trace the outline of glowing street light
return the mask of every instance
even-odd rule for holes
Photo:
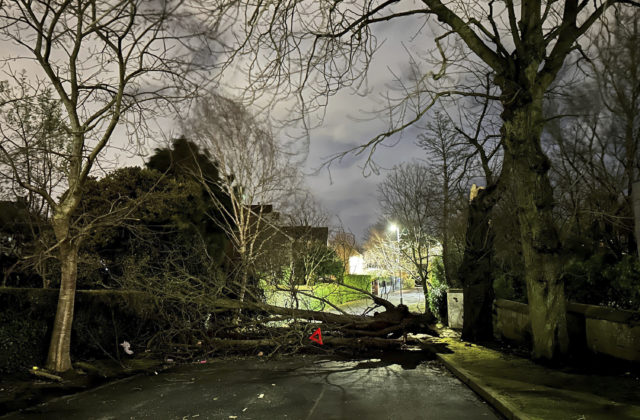
[[[400,227],[394,223],[389,224],[389,231],[395,231],[396,233],[397,244],[396,263],[400,280],[400,304],[403,305],[403,291],[402,276],[400,262]]]

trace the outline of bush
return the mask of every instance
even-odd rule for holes
[[[411,277],[405,277],[407,278],[403,278],[403,288],[406,289],[410,288],[414,288],[416,284],[415,279]]]
[[[119,291],[77,291],[71,341],[72,358],[107,358],[106,351],[114,358],[119,353],[118,343],[127,340],[131,342],[136,350],[143,350],[147,339],[163,326],[151,321],[155,310],[155,304],[152,299],[137,292]],[[40,367],[45,361],[57,304],[58,290],[48,289],[0,288],[0,368],[0,374],[17,372],[35,365]]]
[[[358,275],[350,274],[344,276],[343,283],[369,292],[371,291],[372,276],[368,275]],[[363,299],[365,297],[362,293],[352,289],[345,288],[345,302],[359,299]]]
[[[447,303],[446,292],[448,288],[446,281],[442,258],[436,256],[430,263],[431,266],[429,274],[429,280],[430,286],[428,298],[429,309],[441,322],[445,322],[447,318]]]
[[[565,284],[567,299],[577,302],[582,303],[613,307],[621,309],[640,310],[640,263],[635,256],[627,255],[618,260],[613,254],[602,252],[593,255],[587,259],[572,259],[565,267],[562,276]]]
[[[343,284],[351,286],[370,292],[372,279],[370,275],[346,275],[343,280],[342,284],[333,282],[329,283],[319,283],[311,287],[298,287],[299,290],[304,290],[319,298],[324,299],[334,305],[340,305],[352,301],[366,298],[367,296],[356,290],[343,286]],[[317,299],[302,295],[298,295],[298,299],[302,308],[313,310],[321,310],[325,309],[327,304]]]
[[[525,303],[527,302],[527,298],[522,279],[515,277],[509,273],[501,272],[494,272],[495,276],[493,286],[495,298],[504,299]]]

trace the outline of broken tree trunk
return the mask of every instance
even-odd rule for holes
[[[180,353],[180,357],[188,359],[212,350],[244,350],[261,346],[286,349],[286,351],[295,351],[308,343],[306,339],[319,326],[328,344],[359,349],[368,347],[382,349],[399,347],[392,341],[409,333],[421,333],[438,336],[432,326],[435,322],[434,315],[411,313],[406,305],[396,306],[386,300],[364,291],[381,310],[372,316],[325,312],[269,305],[249,294],[253,299],[241,300],[217,296],[199,289],[179,294],[173,293],[158,299],[158,292],[153,297],[159,305],[158,310],[159,319],[166,327],[156,333],[147,343],[148,348],[160,346]],[[235,315],[239,310],[242,315],[238,323],[233,322]],[[149,296],[149,292],[143,294]]]
[[[493,287],[492,271],[493,241],[493,234],[490,222],[490,214],[499,197],[498,183],[495,183],[485,188],[472,188],[467,219],[466,241],[462,264],[459,269],[458,276],[463,284],[464,302],[464,311],[462,339],[475,342],[492,339],[493,335],[492,323]]]
[[[376,337],[395,333],[422,332],[438,335],[430,326],[434,320],[433,316],[429,314],[412,314],[404,304],[396,306],[383,299],[376,297],[375,302],[385,307],[385,311],[371,316],[349,315],[274,306],[259,302],[242,302],[230,299],[217,299],[214,304],[216,308],[235,309],[245,309],[268,313],[270,315],[277,315],[294,319],[304,319],[332,325],[334,329],[339,330],[348,335]]]

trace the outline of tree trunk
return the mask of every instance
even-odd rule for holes
[[[479,190],[477,195],[471,199],[468,211],[465,247],[463,258],[458,274],[463,286],[464,308],[462,339],[474,342],[493,339],[492,308],[494,297],[492,272],[493,236],[489,217],[492,209],[497,201],[498,195],[497,185],[493,185]]]
[[[533,339],[533,357],[549,360],[566,354],[568,350],[568,340],[566,320],[566,306],[563,283],[560,278],[559,237],[552,218],[553,202],[552,188],[548,176],[550,164],[541,147],[541,134],[543,126],[542,107],[543,90],[533,88],[527,92],[520,90],[511,94],[503,90],[503,95],[510,99],[504,102],[502,136],[505,148],[505,158],[512,162],[510,177],[513,181],[515,192],[525,268],[525,274]]]
[[[348,334],[357,336],[382,337],[394,332],[423,332],[429,334],[438,335],[430,326],[434,321],[433,314],[416,314],[410,313],[405,305],[396,306],[381,298],[375,297],[374,302],[384,307],[386,311],[370,316],[349,315],[274,306],[264,303],[247,301],[241,302],[236,299],[228,299],[222,298],[213,300],[209,305],[211,309],[222,308],[233,310],[242,309],[253,311],[263,311],[271,315],[277,315],[299,319],[305,319],[323,323],[332,324],[332,328]]]
[[[453,276],[450,257],[449,238],[450,198],[448,169],[445,163],[444,170],[445,178],[443,188],[442,238],[442,261],[444,269],[447,286],[460,287],[459,280]]]
[[[640,258],[640,181],[633,183],[632,192],[632,203],[635,222],[635,236],[636,244],[637,248],[638,258]]]
[[[429,294],[428,283],[428,279],[424,278],[422,279],[421,280],[421,285],[425,299],[425,309],[424,313],[432,315],[431,308],[430,310],[429,303]]]
[[[69,227],[68,218],[54,220],[53,224],[56,236],[60,242],[59,257],[61,268],[61,281],[57,308],[46,365],[47,369],[57,372],[63,372],[71,369],[70,344],[72,325],[74,313],[74,305],[77,275],[78,253],[78,245],[69,239]]]

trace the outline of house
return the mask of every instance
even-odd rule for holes
[[[366,269],[365,260],[363,254],[358,253],[349,257],[347,269],[348,274],[352,274],[359,275],[369,274]]]

